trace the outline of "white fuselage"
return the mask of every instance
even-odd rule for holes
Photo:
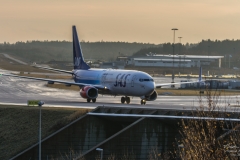
[[[152,77],[148,74],[144,72],[138,71],[128,70],[106,69],[89,69],[87,70],[74,70],[74,78],[75,82],[80,83],[85,83],[91,85],[101,85],[106,87],[110,92],[110,94],[114,95],[135,96],[141,97],[142,96],[147,96],[153,93],[155,86],[155,84]]]

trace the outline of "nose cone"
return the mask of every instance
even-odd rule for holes
[[[154,92],[155,87],[155,83],[154,82],[150,82],[146,84],[145,87],[147,93],[145,94],[148,95],[152,94],[153,90]]]

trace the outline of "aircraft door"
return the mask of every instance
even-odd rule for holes
[[[134,82],[136,78],[135,74],[132,78],[131,83],[131,87],[134,87]]]

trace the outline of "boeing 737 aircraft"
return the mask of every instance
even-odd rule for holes
[[[4,76],[9,76],[30,79],[38,80],[42,81],[46,81],[50,84],[57,83],[62,83],[66,85],[76,85],[80,87],[80,96],[85,99],[89,102],[95,102],[99,94],[118,95],[122,95],[121,99],[121,103],[125,103],[130,104],[130,96],[139,97],[141,98],[140,104],[146,104],[146,101],[154,101],[157,97],[157,93],[155,88],[160,88],[164,86],[176,84],[191,83],[193,82],[166,83],[162,84],[155,84],[153,78],[148,74],[144,72],[132,70],[105,69],[92,69],[85,63],[75,26],[72,27],[73,37],[73,61],[74,67],[73,71],[68,71],[38,66],[39,68],[71,74],[73,77],[75,82],[70,82],[58,80],[21,76],[10,74],[1,74]]]

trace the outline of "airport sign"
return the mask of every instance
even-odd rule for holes
[[[30,106],[36,106],[34,105],[38,106],[40,101],[41,100],[28,100],[28,101],[27,105]]]

